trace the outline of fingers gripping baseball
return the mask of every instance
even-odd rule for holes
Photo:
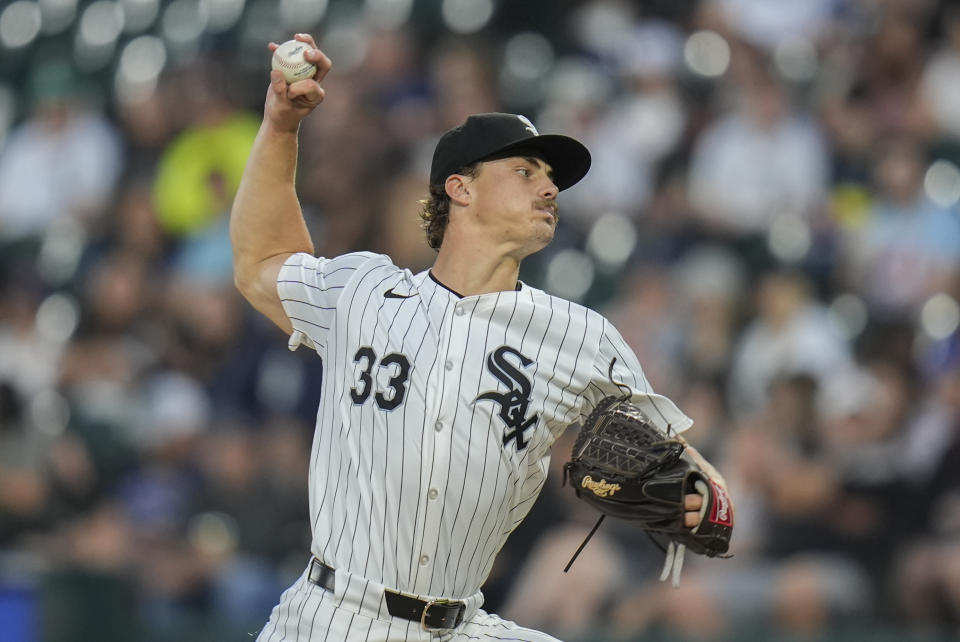
[[[271,72],[271,80],[265,104],[265,116],[275,126],[283,130],[294,131],[301,121],[325,99],[325,91],[320,84],[332,67],[332,62],[322,51],[317,48],[314,39],[308,34],[296,34],[295,40],[304,43],[308,48],[302,54],[304,60],[317,68],[313,76],[289,82],[282,71],[275,69]],[[276,52],[280,45],[272,42],[268,45],[271,52]]]

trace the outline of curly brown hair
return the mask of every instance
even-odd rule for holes
[[[421,225],[426,233],[428,246],[438,251],[442,243],[447,225],[449,221],[450,199],[445,190],[445,184],[430,184],[428,198],[420,201],[422,208],[419,215],[421,219]],[[454,173],[471,178],[475,178],[479,174],[481,163],[476,162]]]

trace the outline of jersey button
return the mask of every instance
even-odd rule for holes
[[[419,561],[419,562],[421,566],[425,566],[429,563],[430,559],[428,555],[425,554],[420,556]]]
[[[443,427],[443,423],[441,421],[437,421],[435,424],[435,430],[438,432],[442,431]]]
[[[447,360],[445,364],[445,369],[449,371],[453,369],[454,365],[453,361],[451,360]]]
[[[434,500],[438,497],[439,494],[437,489],[432,488],[428,491],[428,495],[429,499]]]
[[[457,306],[455,312],[456,316],[462,316],[465,312],[465,311],[462,306]]]

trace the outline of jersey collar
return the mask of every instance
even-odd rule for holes
[[[453,294],[457,297],[462,299],[466,297],[465,296],[453,289],[449,287],[436,278],[432,271],[433,270],[428,270],[428,277],[432,280],[438,285]],[[522,282],[518,280],[515,287],[516,292],[522,290]]]

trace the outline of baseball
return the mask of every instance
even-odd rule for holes
[[[317,71],[316,66],[305,60],[304,55],[310,48],[308,44],[295,40],[288,40],[277,47],[273,54],[272,61],[272,68],[282,72],[288,84],[312,77]]]

